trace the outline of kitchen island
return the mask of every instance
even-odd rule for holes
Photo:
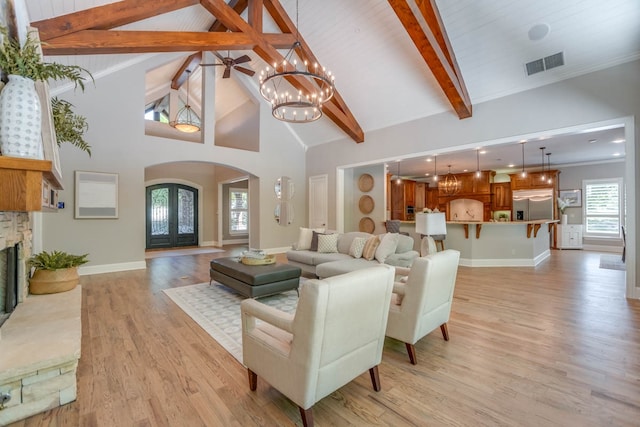
[[[460,265],[474,267],[520,267],[527,266],[534,267],[549,257],[552,244],[553,231],[558,220],[547,220],[495,222],[467,221],[448,221],[446,238],[444,244],[445,248],[460,250]],[[420,235],[415,232],[415,223],[411,221],[403,221],[401,225],[401,231],[405,231],[414,237],[418,251],[420,244]]]

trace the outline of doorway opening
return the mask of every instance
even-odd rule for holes
[[[198,189],[182,184],[158,184],[146,187],[146,249],[171,248],[198,245]]]

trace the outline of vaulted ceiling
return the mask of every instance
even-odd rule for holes
[[[304,145],[310,146],[347,137],[356,142],[366,141],[366,132],[446,111],[461,120],[471,116],[475,104],[640,58],[640,3],[636,0],[615,0],[604,2],[597,0],[504,0],[485,2],[470,0],[325,0],[321,1],[299,0],[298,17],[295,0],[159,0],[152,2],[83,0],[46,2],[26,0],[29,16],[45,44],[45,55],[57,61],[85,66],[98,76],[152,55],[185,53],[170,76],[175,87],[183,81],[185,69],[194,67],[200,51],[221,51],[235,57],[247,54],[253,59],[246,67],[259,71],[267,64],[281,59],[296,38],[295,24],[297,20],[302,48],[297,52],[299,57],[317,61],[334,72],[338,94],[324,109],[325,117],[316,123],[290,126]],[[524,64],[563,51],[565,65],[527,77]],[[231,77],[257,94],[257,78],[236,74]],[[293,81],[293,86],[302,87],[305,83]]]

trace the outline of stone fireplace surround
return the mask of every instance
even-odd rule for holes
[[[5,425],[76,400],[77,392],[76,375],[81,345],[81,287],[77,287],[72,291],[48,295],[29,295],[26,261],[32,254],[32,214],[25,212],[0,212],[0,251],[20,243],[18,274],[19,278],[18,305],[0,329],[0,395],[9,395],[11,399],[4,403],[4,408],[0,410],[0,425]]]

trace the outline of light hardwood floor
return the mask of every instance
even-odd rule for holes
[[[551,258],[536,268],[473,268],[460,267],[449,328],[450,342],[443,341],[439,328],[416,344],[418,365],[410,365],[403,343],[387,339],[380,371],[382,391],[373,392],[368,372],[313,406],[317,426],[368,425],[412,426],[640,426],[640,302],[624,298],[624,272],[599,268],[599,254],[583,251],[553,251]],[[259,378],[257,393],[249,391],[246,370],[170,300],[162,289],[209,281],[209,261],[222,253],[147,259],[147,270],[83,276],[82,355],[78,369],[78,401],[16,423],[12,426],[277,426],[302,425],[297,407]]]

